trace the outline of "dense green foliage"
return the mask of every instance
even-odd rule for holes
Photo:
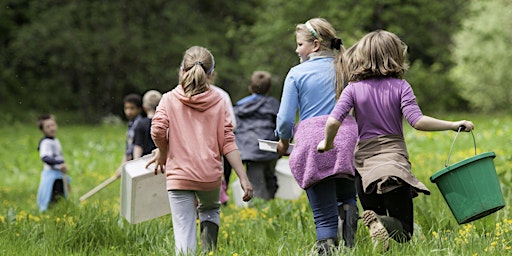
[[[78,120],[93,122],[110,113],[122,116],[121,101],[123,96],[130,92],[142,93],[149,89],[170,90],[177,82],[176,72],[184,50],[193,45],[201,45],[211,49],[217,60],[217,84],[230,92],[235,101],[247,94],[248,77],[255,69],[265,69],[273,74],[274,87],[272,93],[279,98],[282,82],[289,68],[299,63],[295,52],[294,25],[313,17],[323,17],[331,21],[348,47],[364,34],[375,29],[386,29],[398,34],[409,46],[411,69],[407,76],[414,88],[423,109],[430,111],[465,107],[454,85],[446,75],[452,66],[450,55],[451,35],[458,30],[461,18],[466,16],[466,1],[417,0],[411,1],[394,0],[378,1],[331,0],[322,2],[307,0],[300,3],[280,0],[242,1],[209,1],[191,0],[186,2],[174,0],[129,1],[123,0],[118,1],[0,0],[0,110],[10,110],[3,119],[7,121],[24,119],[31,120],[36,112],[72,112],[78,115],[68,118],[73,122]]]
[[[170,215],[134,225],[129,224],[119,216],[119,180],[80,204],[78,198],[112,175],[122,158],[125,126],[71,126],[61,125],[57,135],[61,141],[72,181],[71,197],[44,214],[37,211],[36,196],[42,165],[36,149],[41,134],[35,125],[29,126],[18,125],[13,127],[0,127],[1,141],[0,168],[2,175],[0,182],[0,255],[174,255],[174,238]],[[443,168],[455,133],[451,132],[419,132],[405,126],[405,134],[414,174],[433,192],[430,196],[421,195],[414,200],[415,224],[415,233],[411,242],[405,244],[391,243],[390,251],[383,255],[510,255],[512,251],[512,217],[510,203],[512,199],[512,151],[511,146],[512,118],[500,116],[458,116],[439,116],[446,119],[466,118],[474,121],[476,128],[474,132],[478,153],[493,151],[498,155],[494,160],[505,200],[505,208],[487,217],[465,225],[458,225],[435,184],[429,181],[430,176]],[[293,201],[276,199],[268,203],[257,200],[251,208],[239,208],[234,206],[232,199],[222,209],[218,251],[212,255],[240,256],[251,255],[280,255],[284,256],[309,255],[315,242],[315,226],[306,196],[303,194],[301,198]],[[354,251],[341,251],[336,255],[377,255],[373,251],[367,228],[360,222]],[[465,133],[458,136],[451,159],[454,163],[473,155],[473,143],[470,134]]]
[[[470,102],[475,108],[486,111],[497,111],[510,108],[510,102],[512,102],[512,92],[509,85],[512,80],[512,73],[508,70],[512,65],[512,53],[510,49],[512,42],[512,0],[497,0],[495,1],[476,1],[471,6],[472,15],[463,22],[463,29],[455,37],[455,47],[452,55],[457,65],[453,70],[453,76],[461,89],[460,94]]]

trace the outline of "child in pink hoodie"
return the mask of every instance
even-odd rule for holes
[[[154,141],[159,150],[154,159],[147,164],[156,162],[155,175],[159,171],[167,175],[167,186],[171,208],[176,248],[176,254],[194,254],[197,245],[196,236],[196,197],[199,204],[197,208],[199,213],[202,247],[203,253],[213,250],[216,245],[220,220],[220,193],[223,170],[222,155],[226,157],[238,176],[244,193],[243,200],[248,201],[253,197],[253,189],[246,175],[235,140],[230,113],[220,94],[210,86],[215,64],[213,56],[205,47],[193,46],[186,51],[182,62],[178,86],[163,95],[152,120],[151,134]]]

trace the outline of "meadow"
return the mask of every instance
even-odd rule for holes
[[[16,125],[0,127],[0,212],[0,255],[174,255],[174,242],[170,215],[133,225],[119,216],[119,180],[80,204],[79,197],[106,179],[113,175],[122,158],[124,146],[125,125],[76,126],[59,123],[58,137],[61,141],[68,166],[72,189],[70,198],[58,204],[47,212],[39,213],[36,203],[36,196],[42,165],[38,156],[37,147],[41,134],[35,125]],[[503,209],[487,217],[459,226],[436,185],[430,182],[430,176],[443,168],[456,132],[435,132],[431,133],[416,131],[404,124],[405,134],[414,174],[433,192],[430,196],[421,195],[415,199],[415,235],[409,243],[403,244],[391,242],[389,250],[382,255],[512,255],[512,217],[510,204],[512,197],[512,119],[510,115],[451,115],[438,116],[447,119],[457,119],[462,116],[475,122],[477,128],[474,132],[478,153],[493,151],[497,156],[494,160],[506,205]],[[249,208],[236,207],[232,201],[222,208],[221,224],[218,249],[208,255],[311,255],[315,241],[315,232],[312,214],[304,193],[298,200],[276,199],[270,202],[255,200]],[[360,222],[354,250],[340,249],[337,255],[375,255],[366,227]],[[470,134],[464,133],[458,136],[449,163],[454,163],[474,155],[473,142]]]

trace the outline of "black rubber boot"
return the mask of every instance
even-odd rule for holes
[[[354,239],[357,232],[357,228],[359,216],[358,207],[354,204],[344,204],[338,208],[339,217],[338,228],[338,236],[343,239],[345,247],[353,248],[355,244]]]
[[[207,253],[214,250],[217,246],[217,242],[219,227],[218,225],[212,222],[208,221],[204,221],[200,223],[200,230],[201,234],[200,234],[203,253]]]
[[[401,223],[398,219],[392,217],[386,216],[380,216],[381,221],[384,226],[388,232],[390,237],[394,239],[396,241],[400,243],[408,242],[411,238],[409,234],[405,232]]]
[[[324,255],[329,256],[333,255],[338,245],[338,239],[336,238],[327,238],[329,239],[321,240],[317,241],[316,246],[317,254],[320,255]]]

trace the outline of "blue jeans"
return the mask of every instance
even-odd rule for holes
[[[313,214],[316,228],[316,238],[318,241],[330,238],[337,238],[338,226],[338,207],[344,204],[356,204],[356,193],[355,180],[342,178],[333,178],[324,180],[305,190],[308,197]]]

